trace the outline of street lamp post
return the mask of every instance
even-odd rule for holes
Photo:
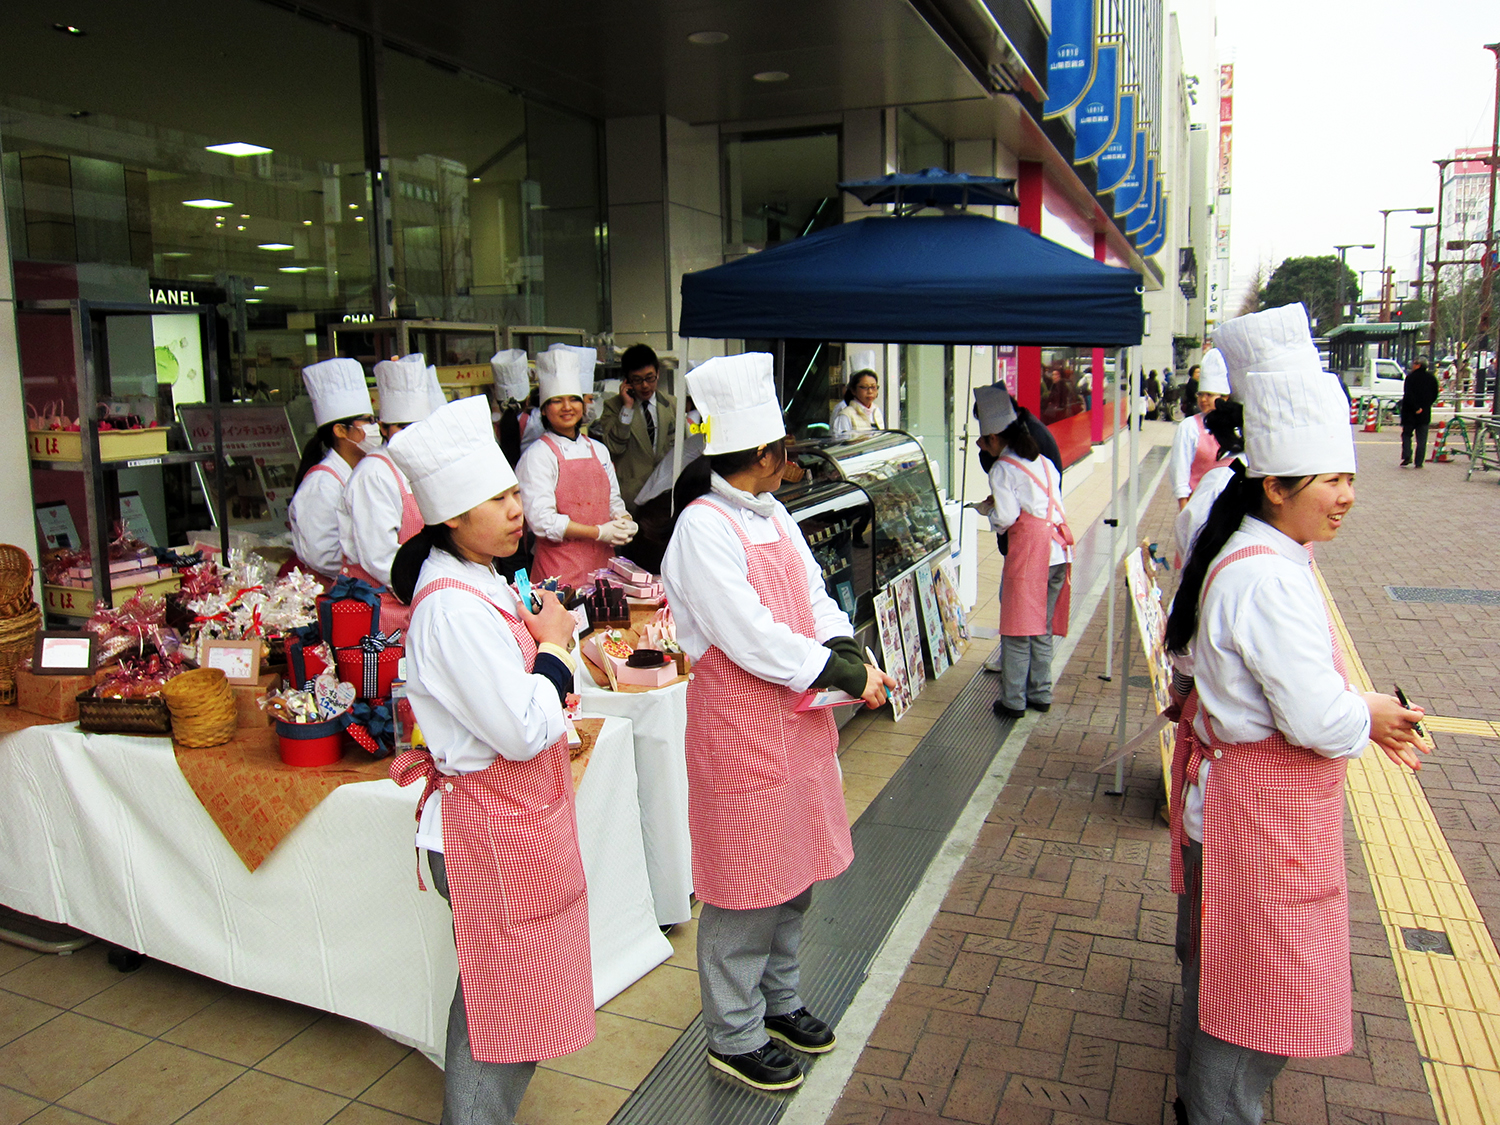
[[[1347,269],[1345,262],[1345,257],[1347,250],[1352,248],[1369,249],[1375,249],[1374,244],[1336,244],[1334,248],[1337,252],[1338,258],[1338,265],[1336,285],[1337,297],[1337,315],[1339,324],[1345,323],[1345,276]]]
[[[1426,265],[1425,254],[1425,246],[1427,231],[1434,229],[1435,224],[1427,224],[1410,228],[1419,232],[1419,244],[1418,267],[1415,280],[1413,284],[1415,288],[1415,300],[1419,305],[1422,301],[1422,293],[1424,282]]]
[[[1485,232],[1485,262],[1482,270],[1480,332],[1487,337],[1489,333],[1491,312],[1490,305],[1495,271],[1496,237],[1495,231],[1497,174],[1500,170],[1500,42],[1484,45],[1495,56],[1496,70],[1496,98],[1492,138],[1492,149],[1489,159],[1490,171],[1488,221]],[[1500,348],[1494,348],[1494,341],[1487,341],[1495,351],[1500,352]]]
[[[1405,208],[1379,209],[1382,216],[1382,239],[1380,320],[1383,322],[1389,320],[1389,293],[1392,287],[1388,283],[1387,264],[1388,222],[1390,214],[1408,212],[1425,215],[1433,213],[1433,207],[1409,207]]]
[[[1431,264],[1433,275],[1430,297],[1429,315],[1432,356],[1434,363],[1439,356],[1439,321],[1440,269],[1442,262],[1442,239],[1443,199],[1447,167],[1458,160],[1455,156],[1432,161],[1438,166],[1439,186],[1437,208],[1435,218],[1435,257]]]

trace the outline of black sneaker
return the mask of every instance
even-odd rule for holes
[[[1000,701],[996,700],[993,705],[993,713],[998,717],[1018,720],[1025,716],[1025,711],[1011,708],[1006,706]]]
[[[1029,700],[1027,702],[1027,708],[1040,713],[1046,713],[1050,711],[1051,703],[1046,703]]]
[[[754,1052],[724,1055],[709,1049],[707,1053],[709,1065],[757,1089],[771,1091],[791,1090],[803,1082],[803,1072],[797,1059],[769,1040]]]
[[[831,1028],[803,1007],[794,1011],[777,1016],[766,1016],[764,1022],[766,1031],[774,1039],[803,1052],[816,1054],[831,1051],[836,1044],[836,1038]]]

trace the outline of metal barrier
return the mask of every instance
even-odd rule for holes
[[[1476,468],[1484,473],[1493,469],[1500,472],[1500,418],[1492,417],[1482,417],[1473,420],[1474,432],[1469,450],[1469,466],[1465,480],[1471,479]]]

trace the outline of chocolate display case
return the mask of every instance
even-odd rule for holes
[[[940,502],[924,451],[916,439],[902,431],[880,431],[865,436],[800,442],[788,447],[788,458],[802,473],[801,480],[783,485],[776,494],[797,521],[824,571],[830,594],[844,606],[846,595],[838,584],[849,581],[855,605],[850,615],[858,629],[873,621],[873,595],[925,560],[944,557],[949,542]]]

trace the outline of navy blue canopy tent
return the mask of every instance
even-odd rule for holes
[[[1138,346],[1143,328],[1140,274],[1093,261],[1015,225],[970,213],[940,216],[876,217],[845,223],[741,259],[683,276],[679,332],[683,337],[854,340],[875,342],[1110,347]]]

